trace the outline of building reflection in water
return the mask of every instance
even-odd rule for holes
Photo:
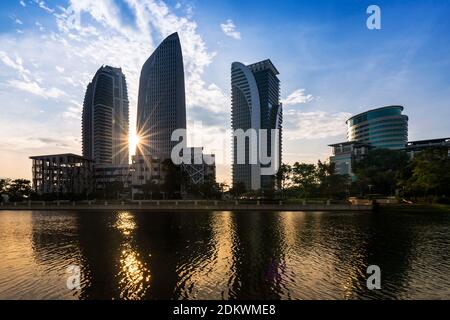
[[[150,285],[150,272],[145,261],[142,260],[138,251],[133,237],[136,226],[133,215],[127,211],[117,213],[116,222],[113,226],[122,233],[122,242],[120,246],[120,255],[119,262],[120,266],[118,274],[117,274],[120,293],[120,298],[134,300],[143,298]]]
[[[439,298],[447,297],[450,280],[450,253],[447,249],[449,244],[450,216],[429,214],[420,216],[337,212],[330,213],[312,212],[201,212],[195,213],[171,212],[136,213],[126,212],[28,212],[3,212],[0,216],[0,238],[4,246],[0,247],[0,256],[4,257],[0,265],[0,298],[79,299],[344,299]],[[372,264],[380,265],[382,273],[382,290],[368,290],[366,286],[366,268]],[[81,267],[81,290],[70,291],[66,288],[67,268],[71,263]]]
[[[177,266],[176,271],[179,277],[177,285],[179,293],[179,298],[202,299],[226,299],[230,298],[230,283],[233,282],[235,274],[233,249],[235,246],[235,228],[231,212],[215,212],[203,217],[209,221],[206,232],[208,238],[204,241],[196,240],[187,246],[180,254],[180,262]]]

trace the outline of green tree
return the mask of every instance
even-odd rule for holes
[[[397,185],[397,181],[401,175],[401,171],[408,165],[408,157],[406,153],[402,151],[397,150],[381,149],[373,149],[366,157],[354,163],[353,162],[354,171],[357,177],[357,185],[361,193],[375,193],[385,195],[394,195]]]
[[[428,150],[418,153],[403,173],[403,179],[399,180],[399,185],[407,195],[411,195],[415,197],[422,196],[430,199],[435,198],[450,197],[450,159],[448,156],[448,151],[445,149],[436,149],[432,150]]]
[[[295,162],[292,168],[292,180],[295,187],[298,188],[301,194],[305,198],[312,194],[318,185],[318,181],[316,171],[316,167],[314,164],[310,164]]]
[[[335,167],[335,163],[326,163],[319,160],[317,166],[316,172],[319,183],[319,193],[325,196],[335,198],[344,198],[348,191],[350,183],[350,175],[343,175],[336,173]]]
[[[283,199],[286,195],[286,190],[292,187],[293,186],[292,175],[292,167],[288,164],[286,164],[282,163],[277,173],[277,180],[280,181],[281,192]]]

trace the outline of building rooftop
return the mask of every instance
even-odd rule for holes
[[[248,65],[246,66],[249,68],[254,71],[259,71],[267,69],[273,70],[271,71],[276,75],[280,74],[279,73],[279,72],[271,61],[270,59],[268,59]]]
[[[450,138],[448,137],[446,138],[440,138],[424,140],[411,141],[407,142],[407,146],[426,145],[433,144],[446,143],[450,143]]]
[[[369,147],[372,145],[365,143],[363,143],[355,141],[348,141],[344,142],[338,143],[327,145],[331,147],[344,146],[349,145],[362,146],[360,147],[365,146]]]
[[[381,110],[386,109],[399,108],[402,112],[404,109],[404,107],[399,105],[389,105],[391,106],[386,106],[378,108],[371,109],[367,111],[357,114],[349,118],[346,122],[350,121],[352,119],[372,112]]]
[[[93,160],[83,156],[71,153],[65,153],[61,154],[51,154],[47,155],[31,156],[28,158],[33,159],[47,158],[54,157],[74,157],[83,159],[93,161]]]

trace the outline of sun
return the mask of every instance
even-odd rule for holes
[[[140,137],[136,134],[130,134],[129,137],[129,150],[134,154],[135,151],[137,146],[140,142]]]

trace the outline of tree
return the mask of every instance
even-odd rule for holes
[[[111,182],[105,183],[105,188],[104,192],[105,194],[105,198],[112,199],[119,199],[120,197],[120,192],[121,194],[124,190],[124,186],[123,182],[119,181],[113,181]]]
[[[247,190],[245,184],[242,182],[238,182],[232,185],[234,186],[230,189],[230,193],[234,198],[238,198],[247,192]]]
[[[7,192],[9,196],[11,201],[21,201],[30,196],[32,190],[30,181],[25,179],[14,179],[7,187]]]
[[[317,187],[318,181],[317,182],[316,168],[314,164],[310,164],[295,162],[292,168],[292,179],[295,187],[299,189],[303,197],[308,197],[314,190]]]
[[[181,192],[182,188],[187,186],[189,178],[186,173],[186,172],[182,170],[182,167],[174,164],[171,159],[167,159],[162,162],[162,167],[164,174],[164,180],[161,186],[161,189],[165,194],[167,198],[177,198],[181,197]]]
[[[285,191],[291,187],[292,187],[293,183],[292,178],[292,168],[289,164],[285,164],[283,163],[280,167],[277,173],[277,180],[281,182],[280,183],[281,191],[284,198],[285,192]]]
[[[401,172],[408,162],[408,158],[406,153],[402,151],[397,150],[381,149],[373,149],[366,157],[358,161],[353,164],[355,174],[357,177],[357,181],[356,185],[360,188],[360,193],[375,193],[385,195],[393,195],[395,192],[397,184],[397,180],[400,178]]]
[[[427,198],[431,197],[450,197],[450,159],[448,156],[448,151],[445,149],[435,149],[423,151],[417,154],[412,161],[409,166],[406,167],[398,184],[403,189],[403,193],[407,195],[411,195],[415,197],[422,196]]]
[[[0,179],[0,194],[7,193],[8,186],[10,185],[11,181],[11,179]]]
[[[350,184],[350,175],[343,175],[336,173],[335,167],[335,163],[324,163],[319,160],[317,166],[316,172],[319,183],[319,193],[328,197],[341,198],[345,197]]]
[[[155,198],[155,196],[159,199],[160,197],[161,189],[159,184],[154,182],[150,180],[151,181],[147,181],[142,187],[142,189],[145,199],[151,198],[151,199]]]

